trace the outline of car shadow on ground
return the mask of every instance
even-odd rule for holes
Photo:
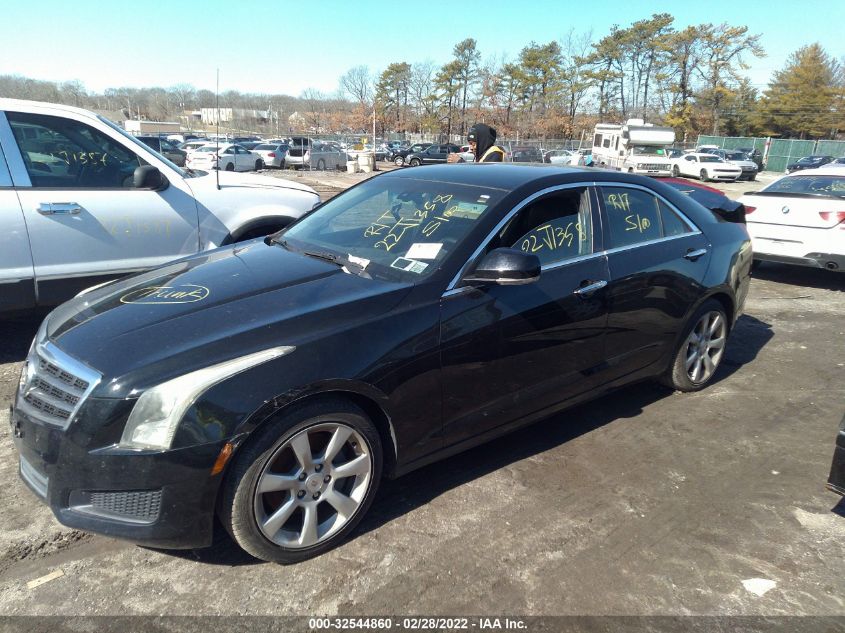
[[[28,350],[45,314],[36,314],[9,320],[0,320],[0,364],[15,362],[22,362],[26,358]]]
[[[772,262],[760,262],[752,273],[752,278],[778,283],[809,288],[822,289],[834,291],[845,292],[845,272],[791,265]]]
[[[351,536],[350,540],[377,529],[453,489],[514,463],[550,450],[617,420],[637,417],[647,405],[673,394],[672,390],[655,382],[647,382],[629,386],[559,413],[541,421],[454,456],[427,466],[394,480],[384,480],[367,515]],[[711,384],[720,382],[754,359],[773,336],[770,324],[744,314],[737,322],[724,359]],[[229,566],[253,564],[262,562],[240,550],[218,522],[215,527],[215,542],[211,547],[199,550],[166,552],[173,555],[207,564]]]

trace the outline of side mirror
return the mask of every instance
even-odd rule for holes
[[[486,255],[474,270],[465,277],[463,281],[502,285],[520,285],[532,283],[539,279],[541,270],[540,262],[537,256],[512,248],[497,248]]]
[[[140,189],[149,189],[157,191],[162,190],[167,186],[168,182],[166,179],[156,167],[149,165],[143,165],[136,168],[133,175],[133,188]]]

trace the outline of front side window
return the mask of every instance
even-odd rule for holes
[[[690,228],[686,224],[676,213],[652,194],[639,189],[615,187],[601,187],[601,193],[606,213],[609,231],[609,248],[623,247],[690,232]]]
[[[503,231],[499,244],[537,255],[542,266],[593,253],[592,225],[588,188],[574,188],[560,191],[534,201],[521,210]]]
[[[133,175],[136,168],[146,163],[130,150],[86,124],[65,118],[29,113],[7,112],[7,116],[33,186],[38,187],[67,189],[74,188],[128,188],[132,186]]]

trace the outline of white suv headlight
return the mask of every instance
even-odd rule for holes
[[[244,370],[292,352],[296,347],[284,346],[261,351],[192,372],[160,384],[144,392],[134,406],[129,416],[120,441],[120,446],[126,448],[150,449],[163,450],[169,449],[181,418],[188,409],[204,391],[216,384]]]

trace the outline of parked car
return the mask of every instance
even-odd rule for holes
[[[780,178],[758,192],[749,192],[738,200],[746,205],[748,230],[751,236],[755,260],[772,261],[845,272],[845,174],[840,167],[825,167],[801,171]]]
[[[527,147],[516,147],[512,149],[510,158],[511,162],[534,162],[543,163],[543,154],[537,147],[529,146]]]
[[[751,160],[756,164],[758,168],[758,172],[763,170],[763,156],[760,150],[750,147],[739,147],[735,149],[745,154],[749,160]]]
[[[264,162],[265,166],[283,169],[285,166],[285,155],[290,146],[288,144],[274,143],[264,143],[256,146],[252,151],[260,156]]]
[[[827,166],[834,167],[840,167],[844,165],[845,165],[845,157],[840,157],[827,164]]]
[[[810,156],[804,157],[793,163],[787,165],[786,169],[788,174],[789,173],[806,169],[815,169],[833,161],[835,157],[824,155],[812,155]]]
[[[415,166],[442,163],[446,162],[448,154],[453,153],[458,153],[462,150],[459,146],[449,143],[445,144],[436,144],[430,145],[422,151],[408,154],[405,160],[409,166],[413,167]]]
[[[345,168],[347,160],[347,154],[338,148],[306,137],[293,137],[285,156],[285,168],[308,168],[320,170]]]
[[[407,157],[411,154],[416,154],[421,152],[433,144],[427,142],[410,145],[410,146],[393,151],[393,163],[398,166],[403,166],[406,162]]]
[[[733,165],[741,168],[741,175],[737,180],[746,180],[751,181],[756,180],[758,169],[757,165],[744,153],[737,150],[713,149],[706,152],[712,154]]]
[[[704,181],[736,181],[742,173],[741,168],[726,162],[717,156],[707,153],[693,152],[672,160],[673,165],[672,172],[673,176],[677,177],[681,175],[698,178]]]
[[[578,153],[570,150],[561,149],[546,151],[543,155],[543,162],[552,164],[567,165],[578,165]]]
[[[57,304],[94,284],[144,270],[206,249],[275,231],[309,211],[320,200],[312,188],[285,180],[219,173],[220,190],[215,175],[203,171],[184,171],[106,118],[76,107],[0,98],[0,157],[0,217],[0,312],[5,317],[8,313]]]
[[[187,156],[197,149],[204,146],[209,144],[209,141],[206,139],[194,139],[183,142],[179,147],[179,148],[186,152],[186,159],[187,161]]]
[[[260,156],[249,151],[236,144],[227,143],[207,144],[197,149],[188,156],[187,167],[194,169],[212,170],[217,169],[225,171],[249,171],[263,169],[265,164]]]
[[[161,154],[176,165],[180,167],[184,167],[186,162],[187,151],[177,147],[171,142],[164,138],[148,135],[144,136],[138,135],[136,138],[157,152]]]
[[[682,392],[699,391],[713,381],[746,298],[751,260],[749,237],[743,224],[718,221],[708,210],[672,188],[644,177],[606,171],[599,187],[591,170],[505,165],[442,166],[380,175],[340,194],[276,237],[189,258],[88,292],[49,314],[37,333],[19,383],[11,418],[23,481],[69,527],[165,548],[193,548],[211,545],[216,516],[241,548],[260,559],[289,564],[319,555],[343,541],[367,513],[383,476],[395,477],[627,384],[653,377]]]

